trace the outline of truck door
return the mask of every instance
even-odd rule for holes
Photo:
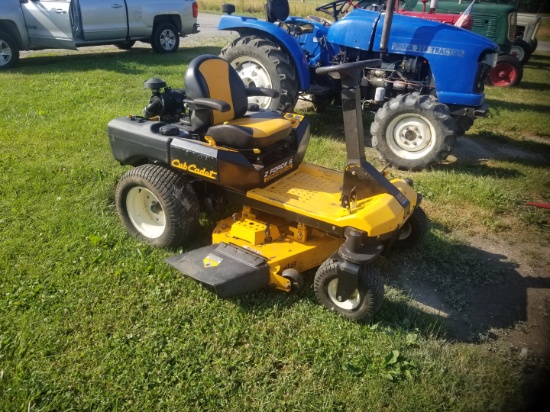
[[[86,42],[107,40],[111,41],[118,40],[126,40],[128,29],[126,5],[125,0],[78,0],[80,5],[80,11],[83,33],[83,37]]]
[[[76,49],[75,44],[73,40],[71,20],[69,11],[71,0],[62,1],[42,0],[32,0],[34,1],[21,2],[22,9],[31,45],[46,48],[51,48]]]

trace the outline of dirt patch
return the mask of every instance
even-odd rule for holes
[[[461,231],[452,233],[466,245],[461,251],[469,259],[476,261],[498,276],[498,281],[480,286],[474,286],[466,281],[462,284],[456,285],[467,299],[461,309],[457,310],[447,303],[443,293],[436,285],[415,276],[414,262],[401,261],[398,265],[402,268],[401,287],[408,291],[419,309],[442,317],[448,326],[449,337],[458,341],[484,343],[490,350],[509,350],[516,353],[521,357],[531,357],[550,362],[550,243],[548,234],[537,236],[532,233],[507,234],[500,236],[490,233],[474,235]],[[525,138],[536,146],[533,152],[533,146],[526,148],[521,145],[475,137],[458,139],[451,161],[463,164],[479,164],[494,159],[524,162],[544,166],[550,165],[550,144],[546,140]]]

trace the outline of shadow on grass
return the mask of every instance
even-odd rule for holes
[[[452,341],[478,343],[496,338],[493,329],[513,329],[528,322],[528,294],[530,290],[550,289],[550,278],[542,276],[523,276],[518,272],[519,266],[510,256],[450,240],[430,233],[423,245],[410,251],[394,251],[378,262],[386,284],[386,294],[390,297],[385,299],[379,311],[366,323],[370,327],[378,322],[381,326],[418,333],[424,336],[438,336]],[[273,312],[274,308],[288,309],[305,300],[318,305],[313,289],[315,269],[304,273],[304,286],[299,292],[289,293],[267,289],[263,289],[233,298],[247,313]],[[544,339],[540,339],[539,347],[529,347],[535,351],[545,352]],[[405,298],[395,297],[395,290],[400,290],[411,298]]]
[[[480,176],[489,176],[501,178],[507,178],[522,177],[522,173],[512,167],[499,167],[492,164],[487,164],[487,160],[496,160],[534,167],[546,167],[550,161],[550,138],[548,144],[542,142],[527,140],[520,141],[489,131],[484,131],[476,135],[460,137],[456,142],[452,152],[457,161],[439,165],[434,168],[440,170],[453,170]]]
[[[550,85],[545,83],[536,83],[525,81],[522,80],[518,85],[513,88],[516,89],[520,89],[538,91],[549,91],[550,89]],[[546,63],[545,65],[541,65],[540,69],[547,66]],[[515,107],[518,103],[512,103]]]
[[[431,248],[424,256],[421,248],[416,253],[392,254],[393,262],[397,274],[393,276],[393,283],[406,290],[413,300],[413,305],[422,311],[438,316],[446,327],[448,339],[463,342],[482,342],[497,338],[494,329],[517,330],[518,327],[523,327],[539,338],[530,340],[531,344],[524,344],[541,356],[550,357],[549,349],[546,345],[550,338],[550,332],[544,325],[544,317],[538,318],[528,311],[528,299],[537,299],[533,292],[541,292],[545,295],[537,298],[543,303],[550,287],[550,276],[522,276],[518,270],[520,266],[509,256],[464,244],[447,244],[442,240],[431,236],[424,248]],[[430,253],[437,247],[452,248],[453,252],[444,258]],[[533,301],[529,307],[533,307]]]
[[[141,48],[137,47],[127,51],[122,51],[113,47],[100,50],[96,52],[86,52],[85,48],[81,53],[71,51],[63,55],[57,50],[54,55],[32,55],[21,59],[18,65],[14,68],[5,71],[27,75],[51,72],[59,73],[76,72],[83,72],[101,69],[130,74],[138,74],[144,71],[133,66],[147,64],[158,65],[161,60],[168,66],[175,65],[187,65],[194,57],[204,54],[218,55],[221,49],[220,47],[208,47],[182,48],[175,53],[161,55],[153,52],[151,48]]]
[[[549,104],[528,104],[513,102],[508,102],[500,100],[487,99],[487,102],[490,106],[492,111],[497,111],[502,109],[512,111],[532,111],[540,113],[542,115],[546,116],[548,112],[549,108]],[[550,90],[550,85],[533,84],[533,89],[540,90]]]

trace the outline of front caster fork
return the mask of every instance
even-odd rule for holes
[[[346,229],[345,235],[346,240],[340,247],[331,259],[337,261],[337,275],[338,281],[336,293],[337,300],[341,302],[348,300],[354,294],[358,287],[359,281],[359,273],[362,266],[373,262],[383,251],[383,245],[378,239],[372,238],[368,238],[364,233],[354,229]]]

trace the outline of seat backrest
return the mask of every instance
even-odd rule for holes
[[[289,15],[289,4],[288,0],[268,0],[265,6],[266,20],[271,23],[279,21],[283,21],[287,19]]]
[[[226,60],[214,55],[201,55],[191,61],[184,77],[184,84],[187,97],[191,100],[198,98],[210,98],[222,100],[230,105],[231,109],[225,113],[209,109],[193,110],[190,117],[192,127],[197,131],[206,129],[211,126],[221,124],[227,121],[242,117],[247,111],[248,103],[245,85],[235,70]]]

